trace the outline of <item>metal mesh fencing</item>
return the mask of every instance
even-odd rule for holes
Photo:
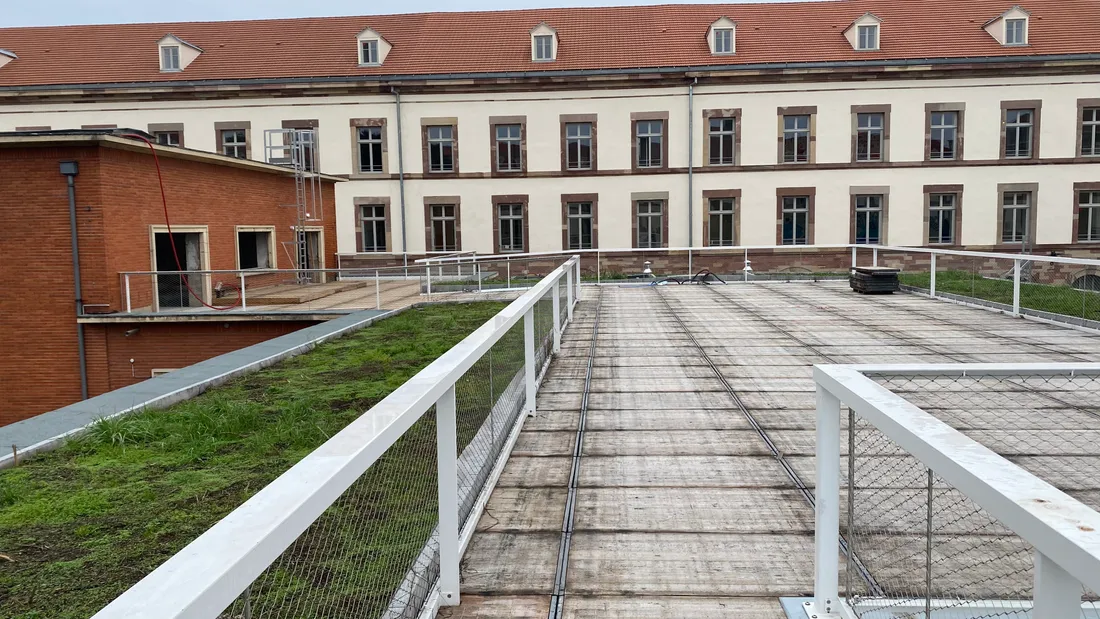
[[[327,619],[333,617],[412,619],[419,614],[439,573],[439,555],[436,531],[438,520],[438,480],[435,407],[431,408],[315,522],[219,617],[226,619]],[[525,403],[524,326],[520,320],[455,383],[458,464],[459,523],[465,527]],[[552,314],[549,294],[535,305],[536,373],[548,361],[552,342]]]
[[[842,492],[842,527],[850,549],[844,580],[853,609],[859,617],[905,616],[958,617],[1025,617],[1029,611],[1034,577],[1034,548],[868,423],[850,412],[842,434],[842,446],[846,438],[846,487]],[[1100,375],[1070,375],[936,376],[869,375],[872,379],[981,444],[1094,509],[1100,509],[1100,387]],[[1083,608],[1100,612],[1100,599],[1091,591],[1083,591]]]

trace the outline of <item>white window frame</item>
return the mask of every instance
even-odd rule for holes
[[[857,26],[856,38],[857,42],[857,50],[862,51],[874,51],[879,49],[879,24],[863,24]]]
[[[709,233],[708,246],[715,247],[732,247],[737,245],[736,215],[737,201],[735,197],[722,197],[720,198],[710,198],[708,204]],[[713,242],[717,231],[718,243]],[[728,243],[725,238],[728,231]]]
[[[734,29],[730,28],[716,28],[713,30],[714,42],[714,49],[713,53],[717,55],[726,55],[734,53]]]
[[[441,252],[453,252],[458,251],[458,204],[431,204],[429,210],[431,229],[431,237],[432,245],[427,251],[438,253]],[[443,238],[443,244],[441,249],[436,243],[436,222],[440,222]],[[447,229],[449,225],[451,229],[454,242],[453,246],[447,245]],[[447,208],[451,208],[451,214],[447,215]],[[438,216],[435,209],[440,209]]]
[[[664,234],[665,200],[637,200],[637,242],[638,248],[660,248],[664,246]],[[643,243],[642,221],[646,220],[646,236]],[[654,221],[656,225],[656,232],[654,232]],[[656,242],[652,239],[656,234]]]
[[[636,163],[637,168],[663,168],[665,120],[661,119],[637,120],[636,125],[636,134],[635,138],[637,142]],[[654,156],[653,147],[656,146],[657,151]]]
[[[810,159],[812,118],[810,114],[794,114],[783,116],[784,127],[783,132],[783,158],[781,163],[792,164],[808,163]],[[788,160],[786,146],[788,139],[793,140],[792,160]],[[799,141],[805,141],[805,159],[799,159]],[[805,127],[800,127],[800,119],[805,119]],[[788,119],[792,121],[793,126],[788,128]]]
[[[359,234],[363,253],[385,253],[388,249],[388,240],[386,214],[386,206],[382,204],[357,204],[360,226]],[[366,236],[368,224],[375,239],[375,243],[368,247]],[[366,216],[368,209],[371,214]],[[381,243],[377,242],[380,235]],[[381,227],[381,235],[378,234]]]
[[[494,164],[497,172],[521,172],[523,168],[522,138],[523,132],[523,127],[520,123],[494,124]],[[506,162],[501,160],[501,146],[505,147]]]
[[[384,160],[385,156],[385,151],[383,137],[383,131],[381,126],[356,127],[356,146],[359,150],[358,157],[358,172],[362,174],[372,174],[384,172],[385,168]],[[379,152],[378,162],[374,160],[374,152],[376,144]],[[368,158],[364,158],[363,153],[364,146],[368,147]],[[369,157],[370,169],[366,169],[367,160]],[[363,138],[365,130],[368,137]]]
[[[809,236],[809,210],[810,196],[782,196],[781,242],[782,245],[807,245]],[[788,214],[791,215],[792,225],[790,243],[787,239],[785,221]],[[805,233],[800,242],[797,232],[799,219],[803,220],[803,229]]]
[[[158,145],[169,146],[173,146],[177,147],[180,146],[181,137],[181,131],[175,130],[169,131],[158,131],[153,133],[155,139],[154,140]],[[174,136],[175,142],[172,141],[172,136]],[[162,136],[165,139],[162,141]]]
[[[428,156],[429,173],[453,173],[455,169],[455,125],[431,125],[424,128],[427,132]],[[439,151],[439,164],[438,169],[433,165],[432,156],[433,148]],[[448,145],[450,149],[450,166],[446,165],[444,153]]]
[[[593,166],[593,123],[589,122],[566,123],[565,129],[566,133],[566,170],[590,170]],[[588,150],[587,165],[584,165],[584,159],[581,155],[581,146],[587,146]],[[576,165],[572,165],[570,155],[575,145],[577,155]]]
[[[500,253],[521,253],[525,251],[526,243],[524,232],[524,205],[520,203],[501,203],[497,205],[498,229],[498,240]],[[505,243],[505,234],[507,230],[509,242]]]
[[[885,212],[884,208],[885,196],[880,194],[855,195],[855,243],[860,244],[879,245],[884,243],[883,233]],[[872,216],[874,212],[878,214],[875,239],[871,237],[872,221]],[[860,225],[860,218],[863,214],[863,226]]]
[[[952,245],[956,244],[958,217],[957,207],[958,203],[958,194],[950,192],[929,194],[929,220],[928,241],[929,245]],[[943,218],[948,214],[951,221],[950,234],[945,241]],[[933,236],[931,228],[933,224],[933,215],[937,216],[938,227],[937,234]],[[944,197],[950,197],[951,206],[944,206]]]
[[[360,40],[360,64],[364,66],[376,66],[381,64],[380,57],[380,44],[378,39],[364,39]]]
[[[567,250],[576,250],[593,249],[595,245],[594,238],[595,234],[594,213],[594,204],[590,202],[569,202],[567,206]],[[583,226],[587,220],[588,228],[588,244],[585,243]],[[575,247],[572,241],[574,235],[574,225],[577,227],[576,236],[578,241]],[[584,207],[587,207],[587,213],[584,212]]]
[[[1078,235],[1077,242],[1100,242],[1100,190],[1082,190],[1079,192]],[[1099,229],[1096,234],[1091,234],[1096,221]],[[1088,201],[1084,198],[1088,195]]]
[[[533,36],[533,45],[532,60],[536,62],[549,62],[555,60],[556,55],[555,50],[554,34],[538,34]]]
[[[959,128],[960,112],[952,110],[947,110],[943,111],[936,111],[930,112],[931,116],[929,120],[929,131],[930,135],[929,158],[933,160],[938,160],[949,161],[958,159],[959,141]],[[952,130],[951,151],[951,157],[942,156],[947,149],[944,146],[945,142],[944,135],[948,130]],[[931,142],[934,141],[931,137],[938,131],[940,132],[940,148],[938,152],[932,149]],[[951,114],[955,120],[949,124],[944,121]],[[937,125],[934,120],[937,114],[941,116],[941,122]]]
[[[161,56],[160,61],[161,67],[161,71],[166,72],[177,72],[182,71],[182,63],[179,45],[162,45],[160,48]]]
[[[1081,151],[1080,155],[1083,157],[1096,157],[1100,156],[1100,107],[1087,107],[1082,110],[1081,130],[1082,134]],[[1091,146],[1090,150],[1086,151],[1085,135],[1091,136]],[[1087,121],[1087,115],[1092,113],[1092,119]]]
[[[885,138],[885,114],[881,112],[861,112],[857,115],[856,162],[880,162],[884,160]],[[872,155],[872,138],[877,134],[879,143],[877,156]],[[859,148],[861,138],[865,140],[866,150],[862,155]],[[873,121],[877,120],[877,124]]]
[[[1032,191],[1013,191],[1011,192],[1004,192],[1001,205],[1002,231],[1000,242],[1004,244],[1021,244],[1027,241],[1034,241],[1030,237],[1031,214],[1030,210],[1033,206]],[[1006,224],[1006,216],[1011,211],[1013,212],[1011,232]],[[1019,211],[1023,211],[1023,226],[1022,231],[1017,229],[1019,221],[1018,216]],[[1013,204],[1008,204],[1011,195]],[[1025,197],[1023,202],[1018,201],[1021,197]]]
[[[1028,44],[1028,20],[1025,18],[1004,19],[1004,41],[1006,46],[1022,46]],[[1010,35],[1014,35],[1014,26],[1020,25],[1020,33],[1022,40],[1010,40]]]
[[[270,226],[238,225],[235,229],[236,269],[244,271],[255,269],[273,269],[277,268],[276,263],[277,258],[276,243],[276,230],[275,226]],[[268,233],[268,245],[267,249],[268,259],[268,267],[254,267],[242,268],[240,260],[240,236],[241,232]]]
[[[1035,133],[1035,123],[1036,111],[1032,109],[1010,109],[1006,111],[1005,136],[1005,150],[1004,155],[1006,159],[1028,159],[1033,156]],[[1022,152],[1020,134],[1024,128],[1027,132],[1027,138],[1022,145],[1027,149]],[[1019,121],[1020,114],[1028,114],[1028,122]],[[1014,137],[1010,143],[1010,133],[1014,133]],[[1016,115],[1016,120],[1010,120],[1011,115]]]
[[[726,117],[709,117],[707,126],[709,145],[709,159],[707,163],[712,166],[723,165],[736,165],[736,117],[730,116]],[[727,154],[724,143],[727,135],[729,139],[729,151]],[[717,138],[717,150],[715,146],[714,138]],[[719,125],[715,131],[715,123]]]

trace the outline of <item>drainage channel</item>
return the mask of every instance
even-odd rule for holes
[[[598,292],[595,307],[595,316],[592,332],[592,338],[588,353],[584,382],[583,396],[580,407],[578,425],[572,457],[567,496],[563,521],[553,592],[551,596],[548,619],[561,619],[566,593],[569,552],[574,530],[576,500],[588,405],[600,319],[600,313],[603,288],[597,287]]]
[[[675,310],[658,287],[657,294],[687,337],[698,350],[703,359],[753,429],[765,443],[774,458],[812,509],[816,507],[814,494],[788,462],[771,437],[743,402],[702,346],[683,322]],[[842,551],[849,556],[873,595],[882,595],[882,590],[863,563],[854,554],[849,552],[849,545],[845,538],[841,536],[840,543]],[[826,357],[819,350],[777,327],[770,321],[751,310],[742,307],[738,304],[738,308],[779,330],[785,335],[819,355]],[[719,297],[729,300],[727,296],[713,290]]]

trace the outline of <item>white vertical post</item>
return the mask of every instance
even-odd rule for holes
[[[840,400],[817,384],[816,396],[817,404],[816,466],[815,571],[814,610],[819,614],[839,614],[839,569],[840,435]]]
[[[536,412],[535,405],[536,392],[535,357],[534,306],[524,314],[524,343],[526,390],[526,400],[525,409],[528,415],[534,416]]]
[[[688,275],[694,275],[693,269],[692,252],[690,246],[687,251],[688,255]]]
[[[556,354],[560,353],[561,343],[561,333],[562,327],[560,317],[560,279],[553,284],[552,295],[553,327],[553,353]]]
[[[510,258],[506,258],[506,270],[507,278],[506,289],[511,289],[511,275],[510,262]]]
[[[247,310],[246,294],[245,289],[245,275],[242,273],[239,274],[240,284],[240,291],[239,291],[242,310]]]
[[[1082,616],[1081,601],[1083,588],[1080,582],[1053,561],[1036,550],[1035,556],[1034,601],[1031,619],[1078,619]]]
[[[460,592],[458,498],[456,409],[455,388],[453,384],[436,403],[439,525],[440,567],[440,605],[445,606],[458,606]]]
[[[574,273],[573,268],[571,265],[566,270],[566,300],[567,322],[571,322],[573,317],[574,289]]]
[[[930,256],[930,297],[936,297],[936,286],[937,264],[937,254],[933,253]]]
[[[376,309],[381,309],[380,286],[380,279],[379,272],[376,268],[375,274],[376,296]]]
[[[425,270],[426,272],[427,282],[426,289],[427,295],[429,302],[431,299],[431,267],[427,266]]]
[[[130,276],[128,273],[124,275],[125,303],[126,313],[132,313],[132,307],[130,287]],[[154,289],[154,294],[156,292]]]
[[[601,263],[600,252],[597,248],[596,255],[596,261],[597,281],[597,285],[600,285],[601,281]]]
[[[877,267],[878,265],[878,254],[879,256],[878,248],[873,248],[873,266]]]
[[[480,263],[475,263],[473,272],[477,280],[478,292],[482,292],[482,279],[481,274]]]
[[[851,249],[851,257],[852,255],[851,264],[852,268],[858,267],[857,260],[857,256],[858,248],[853,246]]]
[[[578,302],[581,297],[581,277],[582,273],[581,268],[581,256],[579,253],[576,257],[575,270],[575,276],[574,283],[575,287],[574,298]]]
[[[1020,296],[1021,274],[1022,262],[1018,260],[1014,260],[1013,279],[1013,316],[1020,316]]]

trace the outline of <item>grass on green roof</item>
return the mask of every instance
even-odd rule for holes
[[[24,619],[86,619],[503,308],[505,304],[484,302],[413,309],[172,407],[99,422],[87,435],[14,469],[0,471],[0,617]]]
[[[1092,320],[1100,320],[1100,293],[1078,290],[1070,286],[1021,283],[1020,294],[1020,306],[1024,308]],[[1013,302],[1013,279],[1001,279],[987,278],[970,271],[937,271],[937,292],[948,293],[1005,304],[1011,306]],[[925,289],[930,288],[930,274],[926,272],[900,273],[899,278],[902,284]]]

